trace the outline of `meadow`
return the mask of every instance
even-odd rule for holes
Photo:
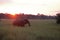
[[[39,20],[40,19],[36,20],[38,19],[30,20],[29,20],[31,24],[31,27],[30,27],[27,25],[24,27],[13,26],[12,24],[13,20],[12,19],[8,20],[10,19],[2,19],[0,22],[0,40],[60,40],[60,24],[56,24],[55,20],[56,21],[57,20],[49,19],[41,20],[43,19]]]

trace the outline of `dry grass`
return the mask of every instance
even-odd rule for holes
[[[0,23],[0,40],[60,40],[60,25],[56,24],[55,21],[56,20],[30,20],[32,26],[30,27],[29,28],[26,24],[26,27],[21,27],[13,26],[12,24],[13,20],[2,20]]]

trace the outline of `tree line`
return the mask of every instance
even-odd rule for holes
[[[57,16],[53,16],[43,15],[45,14],[38,15],[26,14],[15,14],[17,15],[6,14],[0,13],[0,19],[10,19],[21,18],[25,18],[23,17],[30,19],[55,19],[56,17]]]

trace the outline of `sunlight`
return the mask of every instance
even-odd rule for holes
[[[14,19],[15,17],[16,19],[16,14],[11,14],[11,16],[10,17]]]

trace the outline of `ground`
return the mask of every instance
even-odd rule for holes
[[[49,19],[41,20],[43,19],[38,20],[34,19],[35,20],[29,20],[31,24],[31,26],[30,28],[27,24],[25,27],[21,27],[13,26],[12,24],[13,20],[5,19],[4,19],[0,21],[0,40],[3,40],[1,39],[6,40],[60,40],[60,24],[56,24],[55,20],[56,22],[56,20]],[[2,35],[2,36],[1,37],[1,35]]]

